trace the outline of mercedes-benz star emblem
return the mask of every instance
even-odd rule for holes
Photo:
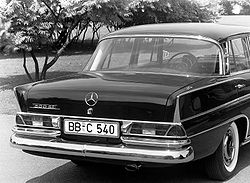
[[[98,101],[98,97],[97,93],[93,92],[88,93],[85,97],[85,101],[87,105],[92,107],[92,106],[96,105],[96,104]]]

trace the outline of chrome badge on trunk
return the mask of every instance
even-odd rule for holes
[[[58,108],[58,106],[54,104],[53,105],[51,104],[46,104],[32,103],[32,107],[29,108],[38,109],[55,110],[60,110],[60,108]]]

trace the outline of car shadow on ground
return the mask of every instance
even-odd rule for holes
[[[69,162],[39,177],[34,178],[26,182],[28,183],[47,182],[63,183],[70,182],[167,182],[190,182],[190,180],[195,181],[205,181],[206,177],[201,170],[193,165],[184,165],[176,167],[160,168],[143,168],[136,172],[129,172],[124,169],[124,167],[111,165],[100,165],[102,164],[89,165],[82,167],[77,166],[70,162]]]
[[[27,183],[50,182],[56,183],[73,182],[183,182],[208,182],[216,182],[208,178],[204,172],[204,169],[201,162],[195,162],[186,164],[163,168],[143,168],[136,172],[129,172],[124,169],[124,167],[111,165],[95,164],[88,165],[81,167],[77,166],[71,162],[68,163],[56,168],[49,172],[45,174],[27,181]],[[250,145],[247,145],[241,148],[238,166],[236,175],[242,170],[250,165]]]

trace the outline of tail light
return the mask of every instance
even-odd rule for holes
[[[60,118],[56,116],[48,116],[32,114],[22,114],[18,113],[16,117],[16,124],[22,125],[26,125],[35,127],[39,127],[56,128],[60,128]]]
[[[136,122],[135,124],[133,121],[128,130],[125,134],[126,135],[140,136],[151,137],[169,137],[180,138],[184,138],[186,137],[186,133],[184,129],[181,124],[167,123],[166,124],[162,123],[140,123]]]
[[[178,123],[164,122],[131,122],[129,125],[125,123],[124,123],[127,128],[122,128],[123,132],[123,136],[121,138],[123,143],[127,145],[146,146],[161,148],[173,148],[177,149],[190,144],[190,139],[188,139],[185,131],[182,125]]]

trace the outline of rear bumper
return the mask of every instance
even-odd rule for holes
[[[33,136],[14,133],[10,139],[11,146],[24,150],[28,151],[32,151],[62,155],[83,157],[83,159],[92,158],[99,158],[111,160],[117,160],[139,162],[151,163],[172,164],[176,164],[189,162],[194,159],[194,152],[192,147],[190,146],[175,149],[171,148],[158,148],[158,149],[147,147],[119,145],[107,145],[84,143],[80,143],[69,141],[65,141],[57,137],[49,137]]]

